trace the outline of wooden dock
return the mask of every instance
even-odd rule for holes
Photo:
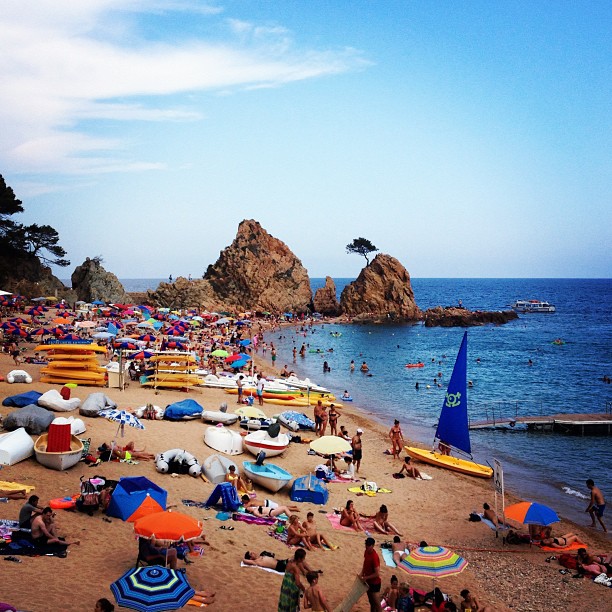
[[[526,425],[526,431],[550,432],[581,436],[594,435],[612,435],[612,413],[588,413],[586,414],[557,414],[542,416],[520,416],[505,418],[504,417],[472,422],[468,425],[471,430],[477,430],[496,429],[522,431],[523,427],[517,428],[516,425]]]

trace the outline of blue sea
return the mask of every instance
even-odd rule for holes
[[[602,376],[612,376],[612,279],[423,279],[411,279],[416,302],[421,309],[461,303],[470,310],[501,310],[517,299],[543,299],[557,306],[555,314],[529,314],[505,325],[476,327],[468,329],[468,378],[474,382],[468,393],[470,420],[479,420],[495,411],[496,415],[606,412],[612,405],[612,385],[602,383]],[[389,425],[398,417],[408,438],[431,444],[446,388],[465,329],[426,328],[422,325],[325,325],[316,327],[304,337],[291,327],[267,336],[277,346],[279,368],[286,363],[298,373],[332,389],[339,396],[346,388],[358,404],[380,421]],[[612,441],[610,437],[585,437],[515,431],[471,431],[472,450],[476,461],[492,463],[494,457],[503,463],[506,487],[523,498],[548,503],[564,516],[580,523],[587,523],[585,479],[592,477],[608,497],[612,499]],[[123,279],[126,291],[142,291],[155,287],[163,279]],[[309,353],[292,364],[292,348],[305,342],[311,350],[323,349],[324,355]],[[357,371],[362,361],[367,361],[372,377]],[[352,279],[335,279],[338,294]],[[425,362],[425,368],[407,370],[405,363]],[[324,279],[311,279],[313,291],[324,284]],[[323,360],[328,362],[332,372],[323,373]],[[356,372],[349,372],[350,360],[356,361]],[[551,343],[561,337],[564,345]],[[342,336],[334,337],[330,332],[341,332]]]

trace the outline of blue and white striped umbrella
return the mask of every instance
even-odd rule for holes
[[[134,415],[123,410],[111,409],[99,411],[99,416],[106,418],[111,421],[118,422],[122,429],[126,425],[139,429],[145,430],[145,427],[139,419]]]
[[[131,569],[110,585],[112,591],[119,606],[147,612],[160,612],[179,609],[186,605],[195,592],[188,582],[185,573],[156,565]]]

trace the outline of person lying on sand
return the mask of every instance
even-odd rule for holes
[[[76,540],[71,542],[65,540],[59,537],[57,526],[54,520],[55,514],[51,507],[45,507],[42,513],[33,518],[31,525],[31,532],[32,542],[40,547],[49,544],[61,544],[67,547],[73,544],[79,545],[80,541]]]
[[[251,551],[247,551],[242,562],[246,565],[261,567],[273,570],[284,574],[289,559],[277,560],[273,557],[269,555],[257,554]]]
[[[0,489],[0,498],[6,498],[15,500],[20,499],[25,499],[27,494],[25,489],[17,490],[6,490]]]
[[[251,498],[246,494],[241,497],[242,503],[245,509],[252,506],[257,506],[268,507],[273,509],[277,509],[280,505],[278,503],[270,499],[260,500],[256,498]],[[286,505],[285,507],[292,512],[300,512],[300,508],[296,505]]]
[[[283,514],[291,515],[291,511],[289,507],[282,505],[280,505],[275,508],[268,507],[264,506],[251,506],[244,509],[249,513],[257,517],[270,518],[275,518]]]
[[[125,446],[119,446],[113,443],[110,444],[104,443],[98,448],[98,453],[101,461],[108,461],[112,459],[116,459],[128,461],[132,459],[148,461],[155,459],[155,455],[144,451],[144,449],[140,450],[136,450],[134,447],[134,442],[130,442]]]
[[[491,522],[495,525],[503,526],[507,526],[497,515],[494,510],[491,509],[488,503],[484,503],[483,506],[484,511],[483,515],[485,519],[489,520]]]
[[[567,533],[565,535],[541,540],[541,544],[548,547],[557,548],[565,548],[569,546],[574,543],[584,544],[584,542],[580,541],[579,537],[572,533]]]
[[[580,548],[577,553],[577,569],[579,573],[583,574],[585,571],[593,574],[607,573],[609,570],[609,566],[601,562],[601,557],[589,554],[585,548]]]
[[[196,591],[191,599],[196,601],[196,602],[208,605],[214,603],[215,593],[210,593],[206,591],[202,590],[203,591]]]

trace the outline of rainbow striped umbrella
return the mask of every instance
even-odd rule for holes
[[[413,575],[426,576],[434,578],[443,577],[460,573],[467,567],[468,563],[464,558],[446,548],[437,546],[429,546],[416,548],[400,562],[400,567],[407,572]]]

